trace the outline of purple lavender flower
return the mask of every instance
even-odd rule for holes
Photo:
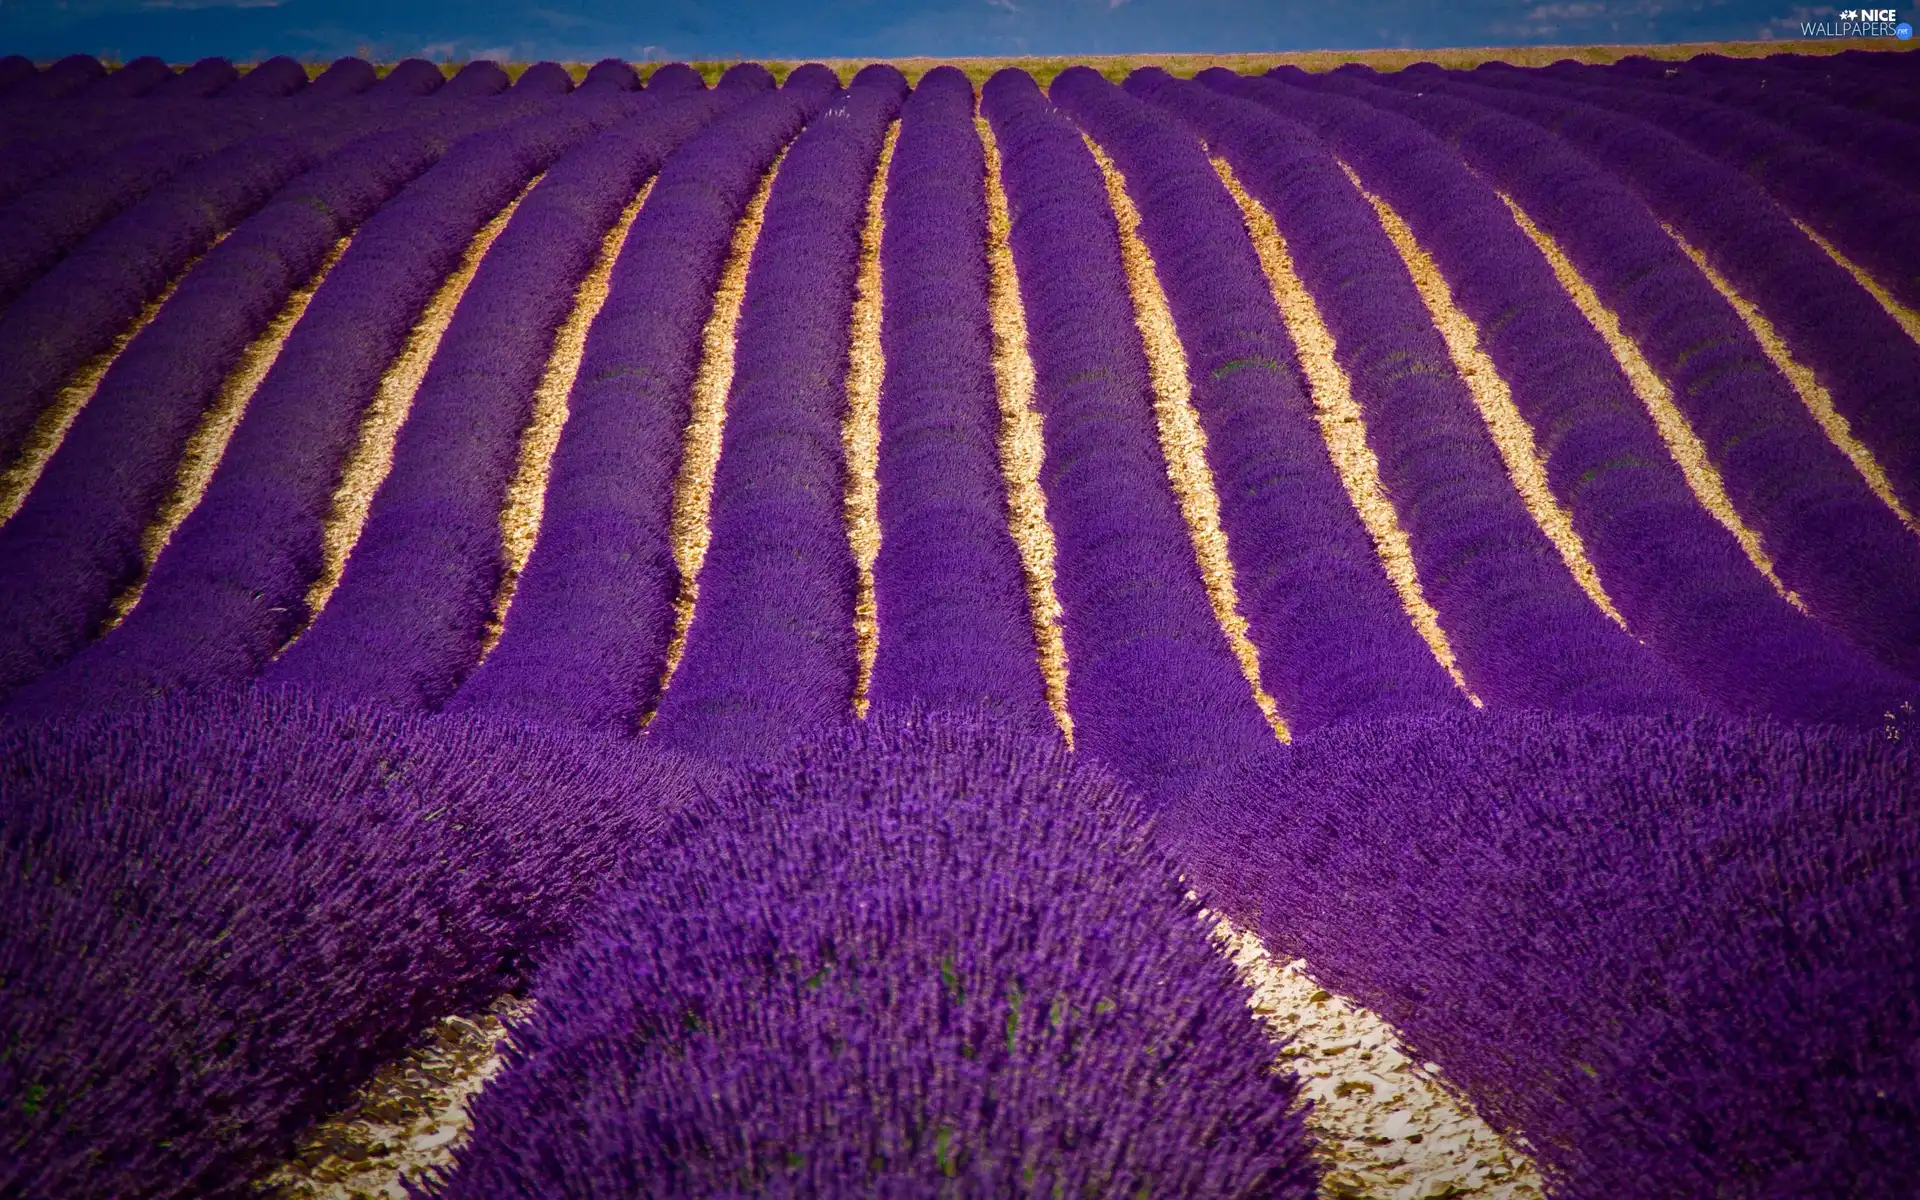
[[[0,99],[11,100],[11,90],[21,83],[34,77],[37,71],[31,60],[19,54],[10,54],[0,59],[0,91],[7,92]]]
[[[1681,347],[1750,338],[1630,193],[1537,128],[1435,95],[1416,100],[1355,82],[1342,89],[1387,111],[1355,109],[1336,99],[1302,100],[1295,110],[1314,117],[1339,145],[1359,147],[1363,130],[1394,130],[1395,150],[1374,156],[1367,178],[1413,226],[1472,316],[1544,451],[1549,486],[1566,506],[1609,594],[1633,630],[1707,696],[1732,710],[1763,712],[1787,719],[1877,724],[1884,709],[1912,689],[1835,636],[1791,610],[1697,501],[1611,356],[1492,190],[1469,172],[1469,165],[1506,190],[1559,241],[1635,338],[1672,370],[1686,369]],[[1718,445],[1768,435],[1753,415],[1764,395],[1748,373],[1718,392],[1698,367],[1672,390],[1677,402]],[[1818,471],[1777,471],[1763,487],[1738,494],[1786,494],[1780,517],[1817,498]],[[1302,231],[1301,254],[1313,255],[1327,235]],[[1388,112],[1428,121],[1444,144]],[[1789,582],[1829,569],[1794,561]],[[1783,573],[1791,543],[1768,537]],[[1799,407],[1777,387],[1773,401]]]
[[[1428,215],[1458,212],[1482,186],[1459,171],[1453,157],[1416,138],[1419,130],[1378,112],[1342,125],[1331,120],[1340,102],[1217,71],[1204,73],[1207,85],[1310,119],[1331,145],[1314,140],[1300,125],[1271,115],[1223,145],[1249,167],[1245,184],[1276,219],[1304,283],[1319,303],[1365,417],[1368,440],[1409,541],[1422,586],[1449,636],[1469,685],[1490,705],[1573,711],[1650,713],[1701,708],[1700,699],[1605,615],[1584,592],[1526,508],[1406,268],[1370,205],[1341,172],[1332,151],[1343,154],[1371,187],[1388,177],[1409,182],[1387,198],[1423,233]],[[1539,351],[1579,375],[1615,369],[1606,356],[1580,358],[1581,343],[1561,336]],[[1529,267],[1511,245],[1489,272],[1495,279]],[[1534,309],[1569,308],[1558,293],[1537,295]],[[1485,329],[1487,312],[1468,312]]]
[[[193,705],[173,699],[140,713],[0,730],[0,948],[7,1050],[0,1058],[0,1193],[75,1198],[237,1196],[291,1151],[294,1136],[444,1015],[475,1012],[526,979],[532,965],[567,940],[601,888],[637,866],[663,823],[692,799],[700,777],[687,765],[644,748],[472,721],[418,721],[372,710],[328,709],[299,696],[257,697],[238,692]]]
[[[973,87],[957,69],[943,66],[923,77],[904,109],[883,208],[881,343],[886,367],[879,397],[878,514],[883,537],[873,569],[879,636],[869,695],[875,705],[985,706],[1041,728],[1049,724],[1021,564],[1010,534],[1008,502],[997,446],[1000,415],[991,358],[983,152],[973,121]]]
[[[391,472],[380,488],[338,587],[314,625],[265,673],[268,681],[299,683],[346,698],[380,700],[405,708],[436,709],[478,662],[481,636],[501,579],[501,510],[555,333],[573,307],[576,291],[619,212],[680,142],[740,98],[731,89],[662,104],[646,98],[639,113],[585,141],[557,160],[521,204],[480,266],[438,348],[397,441]],[[617,90],[617,81],[589,84]]]
[[[536,114],[466,140],[370,218],[317,292],[243,417],[202,500],[157,563],[140,604],[114,632],[17,699],[26,708],[110,706],[172,688],[250,679],[300,626],[303,595],[320,570],[322,522],[363,409],[433,291],[453,268],[478,229],[520,191],[528,179],[633,101],[619,92],[596,91],[559,102],[535,100]]]
[[[1146,836],[1143,804],[1102,770],[1068,759],[1058,738],[967,719],[879,716],[751,771],[694,823],[542,978],[510,1068],[476,1102],[475,1131],[445,1194],[452,1199],[570,1195],[1051,1195],[1312,1196],[1315,1188],[1291,1077],[1270,1070],[1276,1047],[1253,1020],[1229,965],[1211,948],[1183,885]]]
[[[702,331],[736,224],[768,165],[839,85],[798,70],[786,88],[757,97],[691,139],[664,165],[611,273],[608,298],[588,335],[563,434],[550,468],[541,533],[517,588],[499,646],[448,704],[454,710],[488,711],[608,732],[632,732],[653,705],[672,627],[675,576],[670,537],[673,486],[689,412],[687,396],[700,359]]]
[[[1451,708],[1464,703],[1403,611],[1328,456],[1296,363],[1296,349],[1282,321],[1238,210],[1188,128],[1125,94],[1090,69],[1075,67],[1055,79],[1052,96],[1114,159],[1141,214],[1141,234],[1151,251],[1187,356],[1194,406],[1208,439],[1208,450],[1251,638],[1261,651],[1262,680],[1292,729],[1307,729],[1344,719]]]
[[[1070,662],[1069,696],[1078,745],[1113,765],[1154,800],[1218,765],[1272,741],[1211,608],[1157,439],[1151,385],[1120,256],[1116,227],[1099,169],[1069,121],[1049,106],[1029,76],[1011,68],[993,76],[982,91],[982,107],[999,145],[1012,224],[1011,238],[1036,376],[1036,404],[1044,419],[1046,454],[1040,477],[1057,543],[1057,592],[1064,610],[1063,634]]]
[[[202,105],[193,119],[182,117],[182,131],[143,142],[121,155],[84,164],[31,190],[6,210],[20,225],[0,221],[0,297],[18,295],[0,316],[0,354],[13,368],[0,379],[0,458],[11,460],[35,418],[73,371],[112,340],[212,239],[321,157],[360,136],[425,116],[395,104],[412,96],[409,77],[390,78],[363,95],[326,103],[297,98],[270,102],[277,116],[263,125],[240,108],[230,112]],[[456,80],[441,93],[441,105],[491,93],[483,72],[469,89]],[[92,225],[135,199],[139,200],[89,236]],[[533,110],[537,95],[512,102]]]
[[[1765,314],[1794,358],[1808,366],[1830,393],[1835,408],[1873,453],[1908,510],[1920,509],[1920,413],[1910,381],[1920,377],[1920,345],[1916,345],[1850,275],[1810,241],[1751,179],[1641,120],[1573,101],[1531,83],[1518,87],[1447,85],[1465,98],[1543,125],[1632,187],[1651,211],[1682,234],[1733,287]],[[1831,525],[1835,537],[1860,537],[1871,549],[1849,550],[1835,565],[1845,571],[1847,608],[1837,595],[1828,618],[1858,643],[1910,674],[1920,673],[1920,589],[1911,536],[1885,508]],[[1875,577],[1882,561],[1898,564],[1898,576]]]
[[[711,544],[699,577],[699,595],[683,658],[649,730],[663,744],[724,759],[768,752],[812,728],[851,718],[856,664],[853,634],[854,564],[843,517],[845,478],[841,438],[851,314],[867,192],[886,130],[907,92],[906,80],[891,68],[869,68],[819,112],[794,144],[776,177],[749,270],[711,509]]]
[[[1912,721],[1897,742],[1884,734],[1680,718],[1603,718],[1490,713],[1340,727],[1299,741],[1162,816],[1173,851],[1208,902],[1255,928],[1278,957],[1303,956],[1320,982],[1382,1015],[1498,1128],[1523,1136],[1557,1196],[1647,1198],[1865,1196],[1903,1192],[1920,1157],[1920,1084],[1911,1057],[1920,1026],[1920,810],[1913,805]]]

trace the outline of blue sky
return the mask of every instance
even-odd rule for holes
[[[42,58],[75,51],[129,57],[154,53],[175,62],[213,54],[248,60],[282,52],[309,59],[357,53],[380,59],[404,57],[592,60],[608,56],[632,59],[789,58],[1184,52],[1692,41],[1798,37],[1800,22],[1836,12],[1835,6],[1729,0],[1467,0],[1439,5],[1423,0],[908,0],[509,0],[0,0],[0,51]]]

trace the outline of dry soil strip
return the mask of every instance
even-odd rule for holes
[[[1279,741],[1292,741],[1289,728],[1274,699],[1262,686],[1258,652],[1248,635],[1249,624],[1239,610],[1236,582],[1226,534],[1220,523],[1217,489],[1206,456],[1207,440],[1192,403],[1188,362],[1150,249],[1139,232],[1140,216],[1128,193],[1123,176],[1097,142],[1083,133],[1082,138],[1100,167],[1117,224],[1121,252],[1154,391],[1154,411],[1168,476],[1179,503],[1213,610],[1247,681],[1256,704]]]
[[[0,472],[0,526],[14,517],[80,413],[92,399],[115,359],[152,320],[197,263],[228,235],[222,231],[202,253],[189,260],[171,282],[136,315],[107,348],[79,367],[30,427],[16,460]]]
[[[339,1113],[318,1123],[305,1134],[293,1158],[259,1181],[255,1190],[286,1200],[408,1200],[403,1180],[422,1186],[441,1182],[452,1168],[454,1155],[471,1133],[470,1104],[487,1083],[504,1069],[510,1026],[523,1022],[532,1012],[533,1002],[503,995],[487,1012],[470,1017],[450,1016],[439,1021],[428,1041],[380,1069]]]
[[[1350,379],[1337,361],[1335,341],[1312,296],[1296,273],[1286,243],[1271,215],[1243,187],[1225,158],[1213,157],[1213,165],[1238,206],[1310,386],[1317,421],[1344,488],[1373,541],[1377,555],[1411,623],[1454,683],[1476,708],[1485,706],[1465,681],[1444,628],[1422,588],[1408,538],[1381,481],[1378,459],[1367,442],[1364,412],[1352,395]]]
[[[874,569],[882,538],[878,509],[879,400],[885,365],[881,340],[883,293],[880,253],[884,230],[884,197],[901,124],[897,119],[889,125],[868,194],[850,329],[849,359],[845,387],[848,405],[841,435],[847,473],[843,517],[857,571],[854,623],[857,658],[854,710],[860,718],[866,717],[879,636]]]
[[[475,670],[498,645],[517,586],[533,551],[544,515],[544,497],[552,461],[569,414],[569,398],[579,372],[589,330],[609,296],[612,268],[658,177],[649,177],[605,235],[595,263],[577,290],[573,309],[557,331],[546,368],[535,389],[531,418],[522,435],[515,471],[508,487],[501,515],[502,575],[483,635]]]
[[[1899,499],[1870,449],[1855,436],[1847,419],[1835,409],[1831,396],[1809,368],[1795,360],[1774,327],[1753,302],[1738,293],[1727,279],[1714,270],[1704,255],[1669,224],[1662,227],[1743,320],[1772,364],[1787,380],[1830,441],[1845,454],[1872,491],[1910,531],[1920,536],[1920,524]],[[1799,227],[1870,292],[1916,341],[1920,341],[1920,317],[1899,305],[1861,270],[1842,256],[1804,224]]]
[[[1492,437],[1511,480],[1533,519],[1558,552],[1579,586],[1604,614],[1625,630],[1628,625],[1606,593],[1567,512],[1552,493],[1547,482],[1545,466],[1529,426],[1516,407],[1509,387],[1480,343],[1474,321],[1455,303],[1445,278],[1399,214],[1379,196],[1369,192],[1351,167],[1342,160],[1339,164],[1355,187],[1373,206],[1384,229],[1402,259]]]
[[[294,291],[266,328],[248,345],[187,440],[173,486],[141,537],[141,568],[138,577],[112,600],[100,637],[116,628],[139,602],[153,566],[177,530],[200,501],[242,416],[319,286],[350,244],[351,236],[340,238],[307,282]]]
[[[1499,193],[1519,226],[1543,254],[1569,298],[1601,336],[1650,416],[1698,502],[1735,537],[1751,562],[1781,597],[1804,614],[1808,611],[1800,597],[1780,580],[1757,532],[1745,523],[1725,491],[1723,481],[1697,434],[1675,404],[1670,388],[1621,328],[1617,317],[1603,302],[1558,245],[1545,231],[1539,228],[1509,195]]]
[[[1073,724],[1067,701],[1068,663],[1061,626],[1062,610],[1055,591],[1056,545],[1039,476],[1045,453],[1042,417],[1033,409],[1035,374],[1028,347],[1028,333],[1010,241],[1011,220],[1003,182],[997,142],[986,119],[976,117],[976,127],[984,148],[987,205],[989,302],[993,339],[993,366],[1002,420],[998,447],[1008,490],[1010,532],[1021,558],[1046,700],[1070,748],[1073,743]]]
[[[721,450],[727,399],[735,372],[736,332],[745,297],[747,277],[775,179],[786,152],[783,148],[765,172],[734,231],[714,294],[714,304],[702,333],[702,357],[688,398],[691,415],[684,439],[681,466],[675,483],[670,535],[679,581],[673,630],[666,654],[660,688],[663,694],[682,659],[698,596],[698,575],[711,539],[710,518],[713,486]],[[642,717],[642,727],[651,722],[652,711]]]
[[[1856,281],[1916,343],[1920,343],[1920,313],[1907,307],[1889,293],[1864,269],[1849,259],[1808,225],[1795,219],[1794,224],[1813,242],[1836,263],[1851,274]]]
[[[1316,1140],[1315,1155],[1323,1172],[1321,1196],[1329,1200],[1419,1200],[1430,1197],[1480,1197],[1486,1200],[1543,1200],[1541,1180],[1530,1160],[1483,1121],[1464,1098],[1443,1084],[1438,1065],[1408,1055],[1392,1027],[1379,1017],[1321,987],[1307,973],[1305,960],[1278,963],[1255,934],[1214,913],[1206,913],[1215,945],[1228,956],[1251,991],[1248,1004],[1276,1040],[1289,1040],[1275,1068],[1299,1075],[1303,1100],[1314,1103],[1306,1121]]]
[[[474,236],[460,262],[429,301],[398,356],[388,368],[362,418],[355,445],[350,449],[323,525],[323,566],[305,596],[306,620],[280,653],[295,641],[316,621],[342,576],[348,558],[363,529],[373,498],[391,470],[396,441],[428,368],[464,294],[485,255],[525,196],[538,184],[544,173],[536,176]]]

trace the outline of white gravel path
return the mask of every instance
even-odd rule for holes
[[[1541,1200],[1544,1194],[1534,1165],[1486,1124],[1458,1094],[1442,1084],[1438,1064],[1417,1062],[1404,1051],[1394,1030],[1379,1017],[1322,988],[1307,974],[1305,960],[1278,963],[1256,935],[1215,914],[1208,914],[1216,923],[1211,934],[1253,990],[1249,1003],[1276,1039],[1291,1038],[1277,1064],[1301,1076],[1304,1099],[1315,1103],[1307,1122],[1319,1143],[1315,1154],[1325,1172],[1320,1195],[1327,1200],[1429,1200],[1446,1197],[1474,1197],[1489,1200]]]
[[[293,1158],[259,1182],[258,1191],[285,1200],[407,1200],[401,1180],[430,1181],[451,1167],[455,1149],[465,1141],[470,1129],[469,1104],[503,1067],[509,1027],[530,1015],[533,1002],[506,995],[497,999],[488,1011],[471,1017],[451,1016],[441,1019],[429,1042],[380,1069],[342,1112],[311,1129]]]

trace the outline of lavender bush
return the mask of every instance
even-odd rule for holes
[[[391,472],[382,485],[338,587],[318,620],[266,673],[267,680],[299,683],[346,698],[375,699],[406,708],[436,709],[478,663],[481,637],[501,580],[501,510],[554,335],[572,309],[580,281],[591,268],[604,236],[628,202],[678,144],[739,98],[723,91],[646,107],[561,156],[524,200],[482,263],[443,338],[398,438]],[[586,87],[618,87],[603,79]]]
[[[843,516],[845,477],[841,438],[851,316],[867,192],[885,133],[908,90],[903,76],[890,67],[870,67],[820,111],[794,143],[775,180],[747,279],[710,515],[711,544],[699,577],[699,597],[682,661],[649,729],[659,742],[724,759],[768,753],[811,728],[851,718],[856,666],[853,629],[854,564]]]
[[[1568,509],[1607,589],[1633,629],[1700,690],[1727,708],[1798,720],[1874,724],[1911,686],[1786,605],[1717,522],[1699,504],[1612,357],[1498,197],[1468,169],[1510,194],[1559,244],[1671,385],[1674,401],[1706,443],[1742,518],[1758,528],[1781,575],[1816,603],[1846,589],[1844,558],[1863,549],[1850,538],[1861,509],[1879,505],[1811,423],[1738,320],[1630,192],[1537,128],[1437,94],[1415,100],[1357,82],[1338,90],[1428,126],[1439,141],[1392,117],[1331,102],[1319,110],[1342,146],[1356,143],[1361,129],[1394,128],[1400,136],[1394,154],[1375,156],[1375,184],[1409,221],[1479,325],[1545,455],[1549,485]]]
[[[242,418],[201,502],[157,562],[141,602],[118,629],[14,700],[24,710],[110,706],[165,690],[250,678],[290,639],[305,618],[303,594],[320,571],[322,523],[365,405],[434,290],[457,263],[477,230],[520,192],[528,179],[631,102],[616,92],[561,102],[500,129],[469,137],[367,221],[319,290]]]
[[[640,90],[641,83],[637,72],[632,66],[621,60],[607,57],[595,63],[587,72],[581,86],[591,85],[612,87],[624,91]]]
[[[298,61],[286,56],[276,56],[258,63],[249,69],[226,93],[235,98],[278,98],[292,95],[305,89],[310,83],[305,69]]]
[[[1487,713],[1345,727],[1298,741],[1165,815],[1169,842],[1207,900],[1256,929],[1279,956],[1304,956],[1320,982],[1383,1015],[1496,1125],[1523,1136],[1558,1197],[1863,1197],[1902,1189],[1920,1155],[1920,1095],[1911,1053],[1920,1024],[1920,830],[1910,743],[1881,734],[1691,718],[1609,718]]]
[[[1909,188],[1920,182],[1920,132],[1908,122],[1876,110],[1889,89],[1870,83],[1836,89],[1830,86],[1831,74],[1823,78],[1786,65],[1795,56],[1775,55],[1760,64],[1725,59],[1731,70],[1712,69],[1708,64],[1719,55],[1702,55],[1676,67],[1674,76],[1636,74],[1625,62],[1565,76],[1568,81],[1591,86],[1628,87],[1671,95],[1680,94],[1763,118],[1777,126]],[[1918,98],[1902,89],[1892,89],[1910,102]],[[1468,78],[1481,79],[1478,70]]]
[[[1141,215],[1141,227],[1187,353],[1193,403],[1208,439],[1210,460],[1252,639],[1261,647],[1262,681],[1293,729],[1308,729],[1345,719],[1448,708],[1464,702],[1408,621],[1331,462],[1297,366],[1297,349],[1283,324],[1240,214],[1190,129],[1130,97],[1090,69],[1075,67],[1056,78],[1051,94],[1114,160]],[[1379,316],[1382,306],[1364,294],[1355,298]]]
[[[1309,121],[1327,142],[1316,141],[1298,124],[1242,109],[1227,110],[1243,127],[1223,148],[1247,166],[1246,186],[1270,211],[1295,254],[1302,281],[1319,302],[1366,420],[1368,439],[1409,540],[1422,585],[1452,641],[1468,684],[1490,705],[1607,713],[1649,713],[1701,707],[1701,700],[1600,611],[1580,587],[1524,505],[1424,303],[1372,207],[1340,170],[1333,153],[1343,155],[1369,187],[1385,188],[1389,179],[1414,180],[1386,197],[1423,234],[1426,214],[1461,213],[1484,190],[1409,127],[1372,112],[1365,121],[1335,122],[1339,109],[1291,94],[1277,84],[1209,70],[1202,83]],[[1578,327],[1551,325],[1554,315],[1580,320],[1558,291],[1535,291],[1529,297],[1462,295],[1498,363],[1509,346],[1527,346],[1571,375],[1555,382],[1585,388],[1588,375],[1614,370],[1604,351],[1582,358]],[[1509,246],[1487,273],[1497,280],[1531,265]],[[1187,89],[1197,112],[1209,106]]]
[[[1152,391],[1121,261],[1114,220],[1097,166],[1068,120],[1049,106],[1029,76],[1011,68],[993,76],[982,91],[982,109],[999,143],[1012,226],[1011,240],[1036,376],[1035,400],[1044,420],[1047,453],[1040,475],[1057,541],[1058,579],[1077,745],[1112,764],[1155,801],[1221,762],[1272,740],[1210,607],[1155,432]]]
[[[1473,85],[1471,99],[1543,125],[1631,185],[1653,212],[1687,238],[1730,283],[1765,314],[1795,358],[1812,369],[1831,394],[1835,407],[1883,466],[1894,489],[1911,510],[1920,503],[1920,425],[1909,380],[1920,376],[1920,349],[1854,279],[1808,239],[1751,179],[1645,122],[1562,98],[1529,83],[1524,89]],[[1865,617],[1848,634],[1911,674],[1916,668],[1913,618],[1896,610]],[[1908,539],[1886,515],[1879,535]]]
[[[106,114],[106,135],[129,125],[149,135],[140,141],[116,146],[114,152],[83,154],[73,169],[34,188],[9,205],[0,244],[0,302],[13,300],[106,220],[170,180],[174,190],[213,187],[216,212],[221,200],[217,190],[244,163],[262,171],[273,157],[286,155],[286,141],[350,137],[352,119],[363,118],[368,104],[395,94],[383,89],[364,96],[329,89],[283,101],[295,80],[305,86],[305,70],[287,58],[264,63],[242,80],[226,60],[207,60],[160,85],[157,95],[135,106],[119,105]],[[96,130],[61,129],[66,138],[85,137]],[[218,101],[196,103],[215,93]]]
[[[155,153],[168,157],[168,175],[187,164],[176,151],[190,141],[196,159],[217,149],[223,140],[237,143],[193,167],[122,213],[43,274],[26,281],[50,263],[41,259],[11,276],[26,289],[0,315],[0,351],[15,368],[0,378],[0,459],[11,460],[35,418],[76,368],[103,349],[218,234],[323,155],[360,136],[393,125],[396,103],[412,96],[405,76],[396,84],[391,76],[361,98],[321,105],[254,137],[238,138],[248,122],[230,118],[223,133],[205,127],[147,143],[114,160],[116,171],[133,170]],[[92,207],[73,204],[76,194],[88,201],[105,194],[84,164],[73,173],[82,179],[57,179],[16,202],[9,214],[46,200],[51,221],[70,232]],[[447,87],[442,104],[458,101],[467,91]],[[29,239],[39,227],[29,220],[17,236]],[[0,261],[8,261],[10,243],[0,234]]]
[[[134,60],[116,72],[91,80],[75,94],[54,102],[36,101],[19,91],[0,96],[0,143],[8,146],[9,157],[23,144],[66,133],[99,131],[104,119],[118,118],[121,124],[151,125],[142,119],[150,110],[145,105],[127,103],[135,96],[166,87],[175,77],[173,70],[157,59],[149,57]]]
[[[291,1151],[295,1134],[443,1015],[480,1010],[565,939],[603,884],[638,864],[657,829],[696,794],[698,774],[661,753],[468,720],[421,722],[363,709],[329,709],[302,697],[234,694],[189,704],[173,699],[134,714],[0,730],[0,978],[6,978],[4,1051],[0,1065],[0,1191],[10,1195],[114,1198],[251,1196],[251,1179]]]
[[[106,70],[98,60],[88,55],[77,54],[63,57],[12,87],[4,98],[10,106],[57,100],[71,95],[104,75]]]
[[[706,85],[699,73],[683,63],[668,63],[654,71],[645,83],[646,89],[657,95],[664,95],[703,90]]]
[[[981,706],[1040,728],[1049,724],[1020,559],[1010,534],[1008,503],[997,444],[1000,415],[991,358],[984,157],[973,121],[973,87],[956,68],[940,67],[925,75],[904,108],[883,206],[881,341],[885,367],[879,398],[878,513],[883,536],[872,574],[880,630],[869,694],[874,706]]]
[[[0,102],[10,102],[13,97],[12,90],[25,81],[34,77],[37,71],[31,60],[17,54],[9,54],[0,59],[0,93]]]
[[[207,256],[111,367],[14,519],[0,530],[0,552],[23,567],[0,582],[0,683],[16,687],[69,657],[98,631],[114,595],[138,579],[142,535],[174,481],[176,463],[195,424],[247,344],[267,326],[292,289],[311,276],[335,243],[440,157],[460,137],[509,122],[514,106],[465,103],[420,112],[411,124],[349,144],[291,183]]]
[[[1760,118],[1681,95],[1589,86],[1582,81],[1528,76],[1525,89],[1611,110],[1655,127],[1732,168],[1768,193],[1787,213],[1814,226],[1850,258],[1870,271],[1907,306],[1920,305],[1920,197],[1876,172],[1820,148],[1798,132]],[[1496,74],[1474,78],[1498,83],[1516,76]]]
[[[781,90],[752,100],[688,141],[665,165],[613,268],[606,302],[589,333],[563,433],[550,468],[541,533],[520,581],[499,646],[449,703],[451,709],[495,712],[609,732],[631,732],[654,702],[672,625],[675,576],[670,537],[673,484],[689,414],[688,393],[700,360],[702,332],[735,226],[767,167],[839,86],[828,71],[800,69]],[[736,84],[731,71],[722,86],[753,87],[751,76]]]
[[[1010,731],[975,718],[934,720],[877,718],[750,771],[543,976],[510,1069],[482,1095],[447,1197],[691,1195],[1138,1195],[1311,1197],[1315,1191],[1292,1079],[1269,1069],[1276,1049],[1253,1020],[1230,968],[1211,948],[1184,887],[1146,837],[1142,803],[1103,771],[1069,760],[1056,736]]]

